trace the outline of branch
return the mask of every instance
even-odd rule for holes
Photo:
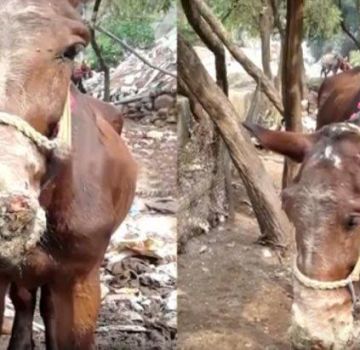
[[[341,22],[341,27],[344,33],[354,42],[358,49],[360,49],[360,43],[356,38],[346,27],[344,19]]]
[[[132,53],[143,62],[150,67],[174,78],[178,77],[177,76],[171,72],[167,70],[161,68],[154,65],[146,58],[140,54],[135,50],[132,48],[122,40],[113,34],[102,27],[98,25],[95,25],[94,28],[98,31],[106,35],[118,43],[122,46],[127,50]]]
[[[276,3],[276,0],[269,0],[269,2],[271,6],[273,14],[274,22],[275,26],[277,27],[281,38],[283,39],[285,36],[285,31],[282,25],[278,8],[279,3]]]
[[[342,18],[340,25],[344,33],[354,42],[358,49],[360,49],[360,43],[356,38],[350,31],[346,26],[345,21],[345,19],[343,15]],[[338,7],[339,7],[341,12],[343,11],[342,8],[342,1],[340,0],[338,2]]]
[[[214,16],[208,6],[201,0],[193,0],[202,16],[207,22],[214,32],[224,44],[232,55],[242,66],[249,75],[257,82],[261,82],[262,90],[280,113],[284,116],[284,108],[279,94],[273,84],[265,75],[244,53],[230,38],[227,32],[220,21]]]
[[[233,1],[230,7],[225,15],[221,18],[221,22],[224,23],[227,19],[237,7],[239,3],[239,0],[234,0],[236,1]]]
[[[217,83],[222,89],[228,96],[227,66],[226,68],[226,57],[224,45],[219,39],[213,32],[211,28],[205,20],[201,16],[192,0],[182,0],[181,2],[185,14],[189,23],[193,29],[207,47],[215,56],[216,76]]]
[[[99,62],[101,69],[104,73],[104,101],[109,101],[110,99],[110,81],[109,68],[106,63],[102,55],[101,49],[97,43],[96,39],[95,30],[93,29],[96,25],[99,9],[101,4],[101,0],[96,0],[94,6],[92,15],[91,20],[90,32],[91,34],[91,45]]]
[[[244,183],[255,212],[260,228],[262,235],[261,239],[274,247],[284,250],[289,240],[290,224],[285,214],[282,210],[280,201],[272,183],[264,168],[243,127],[239,125],[234,108],[222,91],[215,83],[205,69],[192,47],[179,35],[178,44],[180,54],[178,58],[179,85],[184,86],[191,91],[196,100],[195,102],[199,102],[217,127],[223,139],[227,146],[234,164],[239,172],[239,174]]]
[[[101,4],[101,0],[96,0],[94,6],[92,15],[91,20],[91,27],[95,26],[96,25],[99,9]]]

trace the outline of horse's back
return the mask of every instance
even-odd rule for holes
[[[356,99],[360,92],[360,67],[356,67],[347,71],[325,79],[319,89],[318,98],[317,130],[318,129],[325,125],[336,122],[341,122],[346,120],[350,117],[352,113],[356,112],[357,107],[357,103]]]

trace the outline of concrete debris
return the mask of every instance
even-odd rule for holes
[[[118,67],[110,69],[110,89],[111,101],[117,105],[121,104],[122,110],[125,116],[134,119],[148,118],[152,122],[162,126],[167,123],[176,123],[175,99],[176,93],[176,79],[169,75],[165,74],[158,70],[151,68],[134,55],[130,54],[120,63]],[[140,51],[138,52],[148,59],[153,65],[176,74],[176,43],[177,33],[176,28],[172,28],[169,32],[163,35],[157,40],[152,48]],[[85,87],[96,98],[103,98],[104,78],[103,73],[97,72],[93,72],[93,76],[83,82]]]

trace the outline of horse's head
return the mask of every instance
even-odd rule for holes
[[[248,126],[258,138],[263,146],[302,163],[298,174],[291,185],[282,192],[283,207],[296,228],[297,257],[294,266],[294,293],[292,339],[297,348],[338,349],[358,349],[360,343],[359,339],[360,329],[353,320],[352,311],[352,299],[351,290],[360,273],[358,261],[360,256],[360,128],[354,123],[339,123],[324,127],[314,134],[307,135],[299,133],[269,131],[254,125]]]
[[[343,71],[347,71],[351,69],[352,69],[352,67],[347,57],[340,57],[339,60],[339,68]]]
[[[72,0],[2,0],[0,10],[0,112],[9,116],[13,115],[26,122],[34,129],[45,137],[52,137],[58,128],[58,124],[63,112],[69,88],[73,60],[79,50],[88,43],[89,33],[75,9],[80,1]],[[45,215],[39,204],[39,197],[41,185],[46,169],[47,154],[22,130],[16,126],[5,123],[1,119],[0,126],[0,264],[11,266],[18,264],[27,248],[35,245],[45,228]]]

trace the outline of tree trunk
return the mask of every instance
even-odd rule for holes
[[[180,86],[186,86],[201,104],[218,128],[224,141],[229,149],[230,155],[243,181],[254,209],[261,231],[261,241],[284,251],[288,244],[289,235],[291,231],[291,226],[285,214],[282,210],[279,198],[269,177],[265,171],[261,162],[251,144],[250,138],[246,135],[246,131],[237,123],[237,118],[235,110],[222,91],[213,81],[202,65],[194,50],[179,35],[178,44],[179,51],[178,62],[178,81]]]
[[[286,130],[301,132],[302,128],[301,118],[302,76],[301,78],[302,68],[302,60],[301,47],[303,22],[304,0],[287,0],[287,20],[283,61],[282,80],[283,102],[285,114],[285,124]],[[296,164],[286,159],[285,161],[282,184],[284,188],[291,182],[297,170]]]
[[[96,38],[95,28],[97,19],[98,12],[101,4],[101,0],[96,0],[94,5],[92,17],[91,22],[92,24],[90,28],[91,36],[91,45],[97,57],[101,70],[104,74],[104,101],[110,101],[110,70],[105,61],[102,55],[101,50],[101,49],[97,43]]]
[[[304,61],[303,56],[303,51],[301,46],[300,49],[300,53],[301,71],[301,99],[307,99],[308,94],[308,90],[306,80],[306,73]]]
[[[236,44],[231,40],[229,35],[220,21],[214,16],[209,8],[203,0],[192,0],[192,3],[196,4],[198,10],[214,32],[224,44],[235,59],[241,64],[244,69],[257,83],[261,83],[262,90],[280,113],[284,116],[284,110],[281,98],[272,81],[268,79],[264,73],[252,62]]]
[[[226,55],[223,43],[216,37],[207,23],[201,16],[192,0],[181,0],[182,6],[185,14],[191,26],[207,47],[213,53],[215,57],[216,81],[218,85],[223,91],[226,96],[228,96],[228,86],[226,62]],[[221,138],[214,139],[214,153],[217,158],[217,166],[214,170],[214,179],[220,178],[220,173],[224,171],[225,185],[225,200],[228,207],[229,218],[234,219],[234,208],[232,190],[231,163],[225,147]],[[214,192],[214,201],[218,195]]]
[[[262,12],[260,14],[260,32],[261,44],[262,62],[263,70],[267,78],[272,79],[272,75],[270,63],[271,61],[271,52],[270,48],[272,28],[272,12],[271,7],[268,3],[268,0],[264,1]]]
[[[259,114],[258,111],[259,105],[261,101],[261,89],[258,83],[257,85],[254,94],[253,94],[249,109],[246,116],[245,121],[248,123],[252,123],[256,124],[258,121]]]
[[[280,2],[277,0],[269,0],[270,5],[272,10],[274,25],[278,30],[280,37],[280,55],[279,60],[278,71],[274,80],[274,83],[277,90],[281,93],[282,89],[281,80],[282,82],[282,70],[283,60],[285,41],[285,31],[282,25],[280,16],[279,11]]]
[[[277,90],[281,93],[282,91],[282,68],[283,64],[284,52],[285,41],[282,39],[281,41],[279,62],[278,67],[278,71],[276,76],[274,80],[274,83]]]

